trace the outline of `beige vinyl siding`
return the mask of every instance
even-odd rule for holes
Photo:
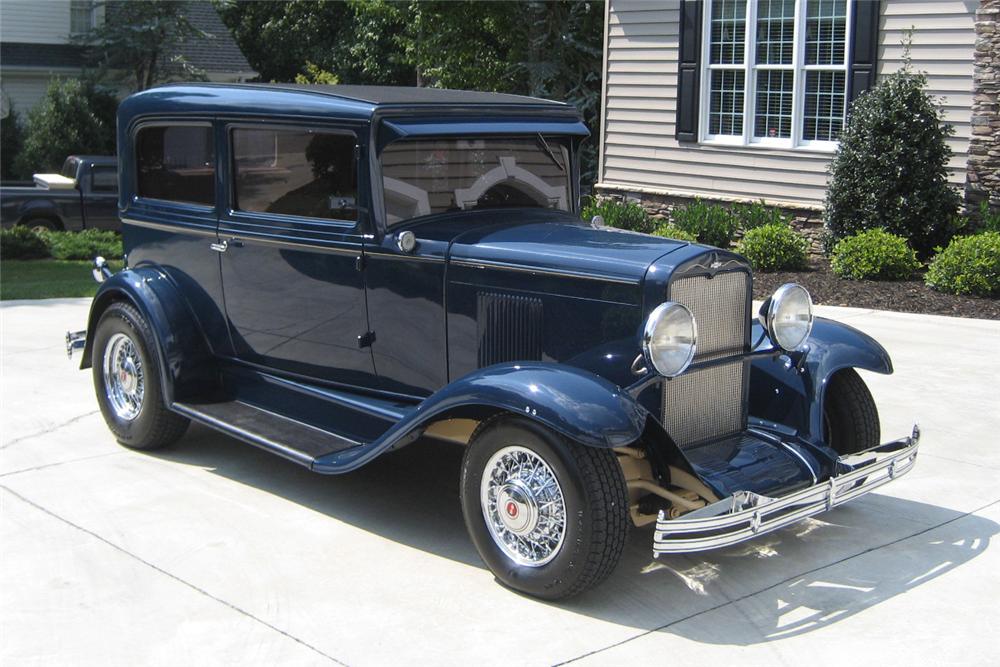
[[[69,42],[70,24],[70,0],[3,0],[0,4],[0,40],[5,42],[42,43],[56,44]]]
[[[823,202],[830,153],[812,150],[712,146],[677,142],[674,137],[677,94],[680,0],[609,0],[606,43],[605,98],[603,107],[601,188],[725,199],[759,199],[796,206],[817,207]],[[902,38],[910,26],[914,26],[911,56],[915,67],[928,73],[930,92],[943,98],[946,117],[957,129],[950,143],[955,154],[951,164],[951,180],[958,185],[964,184],[972,99],[972,62],[975,37],[973,19],[976,2],[956,0],[883,0],[880,27],[879,75],[896,70],[902,65]]]

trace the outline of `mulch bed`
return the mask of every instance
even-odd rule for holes
[[[808,289],[813,300],[817,304],[930,314],[983,319],[1000,319],[1000,300],[970,296],[960,296],[942,293],[929,288],[920,280],[891,282],[885,281],[854,281],[838,278],[832,271],[826,259],[813,259],[808,270],[801,271],[768,273],[758,272],[754,274],[754,299],[766,299],[780,285],[790,282],[799,283]]]

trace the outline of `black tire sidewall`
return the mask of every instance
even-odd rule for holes
[[[577,578],[583,575],[592,538],[589,507],[582,475],[576,460],[568,450],[570,444],[541,426],[527,420],[507,418],[494,421],[480,432],[470,444],[463,460],[460,489],[463,513],[470,536],[484,562],[503,584],[537,597],[552,599],[561,597],[574,588]],[[542,458],[555,474],[561,489],[566,508],[567,524],[562,546],[554,559],[539,568],[519,565],[509,558],[495,542],[486,524],[480,499],[481,483],[486,463],[496,452],[508,446],[519,446],[530,450]]]
[[[117,302],[108,308],[99,321],[95,337],[92,358],[93,379],[99,407],[109,427],[120,443],[128,447],[143,448],[153,434],[157,417],[156,412],[161,403],[160,375],[156,358],[150,354],[150,342],[142,316],[135,309]],[[141,359],[144,371],[144,395],[138,416],[132,420],[123,420],[116,415],[108,399],[103,370],[105,350],[110,338],[117,333],[123,333],[131,339]]]

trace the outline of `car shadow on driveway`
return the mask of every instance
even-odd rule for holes
[[[652,530],[632,529],[620,566],[606,583],[576,598],[556,603],[534,602],[646,631],[662,630],[703,642],[743,646],[806,633],[837,622],[947,573],[984,552],[1000,529],[992,520],[942,507],[873,493],[851,504],[741,545],[714,551],[652,559],[651,552]],[[204,468],[233,481],[265,491],[379,536],[445,558],[485,569],[466,533],[458,498],[458,480],[463,447],[425,439],[385,456],[350,474],[323,476],[195,424],[177,446],[151,454],[163,460]],[[714,623],[696,622],[704,614],[713,614]]]

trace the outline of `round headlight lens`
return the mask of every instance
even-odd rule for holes
[[[665,302],[656,307],[647,320],[643,336],[643,352],[647,362],[660,374],[667,377],[673,377],[683,372],[691,362],[695,354],[697,333],[695,320],[691,312],[684,305],[674,302]]]
[[[767,314],[767,329],[772,340],[783,349],[791,351],[803,345],[809,336],[813,323],[812,302],[808,291],[798,284],[790,283],[779,287],[772,297]]]

